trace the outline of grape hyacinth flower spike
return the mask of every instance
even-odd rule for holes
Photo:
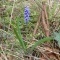
[[[30,19],[30,10],[29,6],[26,6],[24,9],[24,19],[25,23],[28,23]]]

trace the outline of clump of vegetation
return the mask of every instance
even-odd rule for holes
[[[0,60],[44,60],[42,59],[47,60],[60,60],[60,43],[59,45],[60,41],[60,1],[58,0],[59,1],[53,0],[44,0],[40,1],[36,0],[31,0],[27,1],[23,0],[1,0],[0,3]]]

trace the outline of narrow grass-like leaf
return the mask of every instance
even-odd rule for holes
[[[23,39],[22,40],[22,36],[19,26],[20,28],[19,23],[20,25],[19,20],[17,17],[17,22],[15,27],[13,23],[12,25],[14,30],[14,32],[17,38],[18,39],[21,46],[24,51],[26,50],[26,45]]]
[[[34,43],[35,44],[31,46],[31,51],[36,47],[41,44],[48,41],[52,40],[54,39],[50,37],[46,37],[46,38],[39,40],[38,41]]]
[[[16,36],[19,41],[20,44],[25,51],[26,48],[24,42],[21,38],[17,31],[16,32],[16,28],[12,28],[14,29],[14,32]]]

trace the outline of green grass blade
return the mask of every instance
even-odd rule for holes
[[[31,51],[36,47],[41,44],[48,41],[53,40],[51,37],[46,37],[46,38],[39,40],[38,41],[34,43],[35,44],[31,46]]]
[[[13,27],[14,31],[14,32],[19,41],[20,44],[25,51],[26,47],[23,40],[19,34],[18,33],[15,27],[14,29]]]
[[[12,23],[13,29],[16,36],[19,41],[19,42],[21,46],[24,51],[26,50],[26,46],[25,42],[22,38],[22,36],[19,26],[20,28],[19,23],[20,25],[19,20],[19,18],[16,18],[16,25]]]

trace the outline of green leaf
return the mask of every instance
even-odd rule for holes
[[[19,41],[20,44],[24,51],[26,51],[26,45],[23,39],[22,40],[22,36],[19,26],[20,28],[19,24],[20,26],[19,19],[18,17],[17,19],[17,24],[16,25],[12,24],[14,32],[16,36]]]
[[[59,33],[55,32],[54,33],[54,39],[58,41],[59,47],[60,45],[60,31]]]
[[[38,41],[34,43],[35,44],[31,46],[31,50],[32,50],[39,45],[43,43],[54,39],[50,37],[45,37],[47,38],[44,38],[40,40],[38,40]]]

